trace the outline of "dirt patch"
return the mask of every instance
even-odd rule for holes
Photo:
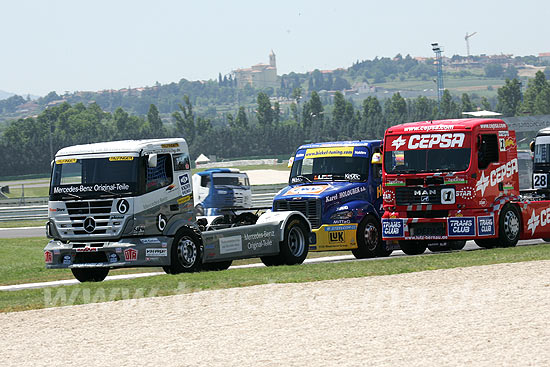
[[[550,361],[550,329],[548,311],[550,307],[550,261],[532,262],[440,270],[397,275],[296,284],[275,284],[138,300],[133,300],[14,313],[1,314],[2,336],[0,346],[4,366],[87,365],[124,366],[147,365],[189,366],[202,365],[276,366],[281,365],[401,365],[414,366],[437,365],[548,365]]]

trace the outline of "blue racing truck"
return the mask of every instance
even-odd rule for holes
[[[274,197],[272,211],[296,210],[304,214],[312,225],[309,251],[351,250],[356,258],[365,258],[379,256],[389,256],[394,249],[382,241],[381,232],[382,200],[381,180],[381,141],[350,141],[307,144],[299,147],[295,153],[288,185]]]

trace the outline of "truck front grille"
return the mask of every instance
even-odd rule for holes
[[[274,201],[274,211],[299,211],[307,217],[311,224],[313,228],[319,228],[321,224],[321,204],[320,200],[316,199],[296,200],[284,200],[280,200]]]
[[[395,191],[396,197],[396,204],[399,205],[436,204],[441,204],[441,189],[445,187],[441,186],[433,187],[416,187],[397,187]]]
[[[106,233],[109,226],[109,220],[112,208],[113,200],[99,200],[97,201],[86,201],[66,202],[67,210],[70,221],[70,225],[75,235],[104,234]],[[93,219],[93,230],[89,231],[91,227],[86,227],[85,224],[90,224],[85,221],[89,218]]]

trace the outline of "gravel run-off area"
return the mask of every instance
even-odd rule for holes
[[[276,284],[131,300],[0,314],[0,345],[2,366],[56,366],[71,365],[94,366],[270,366],[289,365],[312,366],[362,366],[366,365],[435,366],[458,365],[493,366],[550,366],[550,261],[529,262],[429,271],[405,274],[294,284]]]

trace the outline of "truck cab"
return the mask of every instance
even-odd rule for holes
[[[550,185],[548,181],[550,172],[550,127],[548,127],[540,130],[537,134],[534,141],[531,144],[531,149],[534,154],[533,159],[532,187],[537,190],[537,192],[547,199],[550,198]]]
[[[518,242],[521,230],[521,210],[512,202],[518,198],[519,190],[517,147],[515,133],[500,119],[461,119],[456,120],[428,121],[409,123],[391,127],[386,130],[383,146],[383,183],[384,193],[383,238],[389,241],[397,241],[406,254],[420,254],[428,247],[433,251],[461,249],[467,239],[474,239],[480,247],[513,246]]]
[[[232,208],[250,208],[252,205],[252,196],[249,178],[245,172],[241,172],[237,169],[219,168],[215,168],[199,172],[193,175],[192,179],[194,195],[194,201],[195,211],[197,215],[217,215],[222,213],[223,209]]]
[[[309,251],[351,250],[357,258],[380,256],[387,256],[392,252],[382,240],[380,220],[382,212],[380,140],[372,141],[347,141],[307,144],[299,147],[294,155],[288,186],[275,195],[272,211],[296,210],[304,214],[312,224],[312,234]]]

